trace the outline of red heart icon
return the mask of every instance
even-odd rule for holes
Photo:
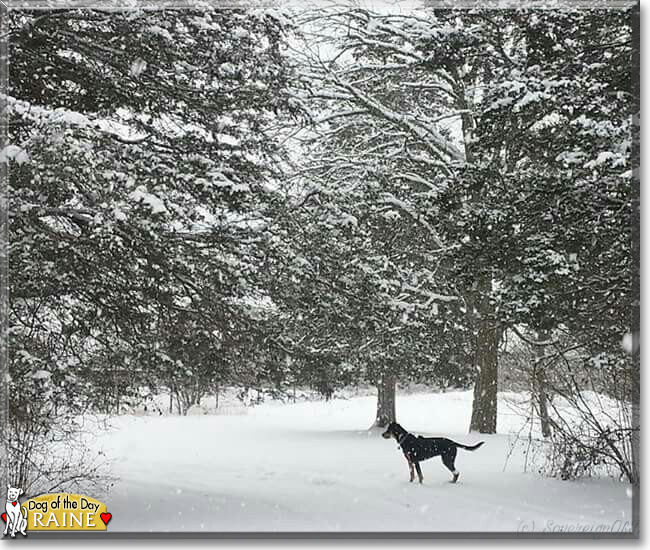
[[[6,513],[2,513],[2,518],[5,523],[6,523]]]
[[[112,517],[112,514],[110,513],[101,513],[100,516],[103,522],[104,522],[106,526]]]

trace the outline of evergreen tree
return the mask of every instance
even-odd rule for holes
[[[187,340],[172,339],[178,356],[187,356],[199,341],[208,361],[221,350],[251,344],[259,325],[249,305],[264,294],[259,269],[271,236],[269,227],[281,198],[273,185],[281,171],[283,151],[277,131],[301,109],[291,96],[292,70],[285,47],[291,29],[284,17],[271,10],[146,10],[56,9],[41,11],[10,11],[7,15],[11,80],[4,100],[9,118],[9,143],[2,156],[9,165],[10,254],[11,412],[29,398],[35,375],[72,395],[78,384],[105,387],[118,360],[129,373],[128,381],[120,379],[118,394],[144,383],[169,379],[167,363],[158,364],[159,372],[132,368],[124,361],[142,358],[153,334],[160,334],[162,326],[192,328]],[[52,407],[63,401],[50,393]]]

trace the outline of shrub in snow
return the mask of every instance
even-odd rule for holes
[[[28,498],[41,494],[61,491],[78,492],[96,491],[104,486],[108,478],[105,474],[102,453],[91,450],[87,443],[87,437],[100,428],[99,424],[92,426],[92,417],[80,417],[82,403],[77,398],[79,390],[76,379],[67,372],[67,365],[54,360],[52,348],[47,356],[47,347],[38,347],[39,340],[31,340],[30,352],[21,348],[21,334],[15,330],[10,356],[8,390],[9,399],[7,420],[0,436],[6,454],[5,471],[9,482],[22,488]]]

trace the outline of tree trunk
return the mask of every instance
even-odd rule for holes
[[[477,372],[477,377],[475,382],[470,431],[476,431],[482,433],[496,433],[497,417],[497,386],[498,358],[497,353],[499,337],[498,327],[491,319],[480,319],[479,323],[474,362]]]
[[[543,438],[547,438],[551,436],[551,425],[548,412],[547,397],[545,387],[545,375],[542,369],[538,369],[535,378],[535,383],[537,387],[537,395],[539,410],[539,414]]]
[[[378,386],[377,414],[374,426],[379,427],[385,427],[392,422],[396,421],[396,379],[394,375],[385,375],[380,382]]]
[[[545,347],[538,345],[537,352],[537,359],[534,370],[533,383],[539,409],[538,410],[543,437],[547,438],[551,436],[551,424],[548,409],[548,401],[546,391],[546,366],[544,361],[545,353]],[[548,333],[544,331],[538,331],[537,336],[538,341],[545,341],[548,337]]]
[[[496,433],[497,416],[498,345],[501,335],[500,330],[493,318],[495,313],[487,298],[490,294],[492,289],[492,277],[484,273],[477,282],[477,286],[466,298],[470,320],[478,329],[474,352],[474,366],[476,370],[476,376],[470,425],[470,432],[475,431],[482,433]],[[469,109],[468,113],[463,114],[461,118],[464,143],[465,147],[465,160],[470,166],[474,161],[474,150],[473,152],[475,122],[470,114],[472,105],[468,105],[466,92],[461,79],[457,86],[461,94],[457,96],[457,106],[462,109]],[[473,191],[471,201],[476,204],[481,202],[481,190]],[[479,74],[475,73],[476,82],[482,78]]]

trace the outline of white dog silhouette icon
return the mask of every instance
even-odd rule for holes
[[[24,536],[26,536],[27,520],[27,511],[25,507],[22,507],[23,513],[21,513],[21,506],[18,500],[23,491],[21,488],[12,488],[9,483],[6,506],[6,526],[3,534],[7,535],[9,529],[12,538],[15,538],[16,532],[20,532]]]

